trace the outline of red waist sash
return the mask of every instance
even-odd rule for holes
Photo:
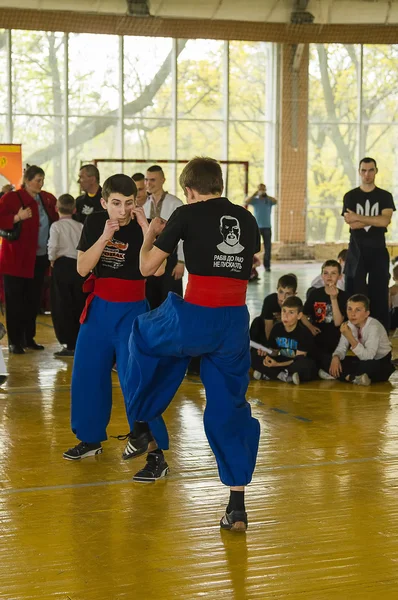
[[[133,302],[145,300],[145,280],[127,280],[115,278],[98,278],[92,273],[83,285],[83,291],[90,294],[86,299],[86,303],[80,318],[80,323],[83,324],[87,317],[89,307],[94,297],[97,296],[104,300],[111,302]]]
[[[184,300],[190,303],[213,308],[231,306],[241,306],[245,305],[246,301],[247,280],[241,280],[229,278],[208,276],[201,276],[189,274],[187,287],[185,293]]]

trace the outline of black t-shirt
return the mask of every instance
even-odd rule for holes
[[[261,317],[265,320],[271,320],[275,322],[280,321],[281,317],[281,307],[278,302],[278,297],[276,292],[265,297],[263,304],[261,313]]]
[[[314,357],[316,353],[312,334],[309,331],[302,323],[298,322],[295,329],[291,332],[287,332],[282,322],[275,324],[271,331],[267,346],[273,349],[278,349],[280,356],[286,359],[292,359],[296,357],[297,351],[307,352],[307,356]]]
[[[86,193],[80,196],[76,200],[76,212],[74,216],[77,221],[84,224],[87,216],[95,212],[105,212],[105,210],[102,206],[100,201],[102,197],[102,189],[100,186],[95,195],[91,197]]]
[[[384,209],[395,209],[393,198],[390,192],[377,187],[370,192],[366,192],[358,187],[345,194],[344,198],[342,216],[349,209],[358,214],[366,216],[377,216],[381,215]],[[385,234],[387,229],[383,227],[366,226],[365,228],[354,230],[350,230],[351,239],[363,246],[378,248],[385,246]]]
[[[337,347],[340,337],[340,326],[335,326],[333,318],[333,312],[331,298],[325,291],[324,287],[313,290],[310,294],[304,305],[304,314],[310,318],[312,323],[321,330],[321,333],[314,337],[316,346],[328,352],[333,352]],[[347,301],[349,296],[346,292],[339,290],[337,298],[340,312],[346,320],[346,309]]]
[[[260,250],[260,236],[256,221],[251,213],[242,207],[232,203],[226,198],[221,197],[182,206],[175,210],[168,221],[164,230],[155,242],[155,246],[167,253],[172,253],[181,238],[182,239],[186,266],[189,273],[202,276],[214,276],[232,278],[242,280],[249,280],[252,264],[253,255]]]
[[[93,271],[97,277],[106,278],[115,278],[129,280],[139,280],[144,279],[139,270],[139,255],[143,240],[143,236],[142,231],[136,220],[132,220],[129,224],[120,228],[115,234],[111,241],[109,241]],[[79,243],[77,249],[84,252],[88,250],[99,238],[103,232],[106,221],[109,217],[106,211],[90,214],[85,221]]]

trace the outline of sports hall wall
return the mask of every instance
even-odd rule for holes
[[[24,157],[45,167],[54,192],[75,191],[75,175],[80,161],[96,158],[190,158],[191,154],[210,154],[224,160],[250,160],[250,190],[264,179],[270,193],[278,198],[274,227],[275,254],[283,259],[330,257],[347,243],[348,232],[340,217],[342,195],[357,184],[357,161],[363,155],[375,156],[379,164],[378,184],[397,196],[398,188],[396,117],[398,109],[398,47],[395,26],[265,24],[253,22],[161,19],[51,11],[0,9],[0,27],[3,34],[12,29],[11,64],[1,64],[0,123],[1,142],[22,142],[30,151]],[[142,39],[141,55],[151,51],[150,37],[160,60],[150,65],[140,82],[146,93],[153,93],[152,101],[140,107],[141,96],[127,83],[134,80],[126,59],[122,67],[124,96],[116,100],[118,83],[111,71],[98,88],[98,99],[91,93],[77,107],[72,73],[65,73],[65,65],[75,50],[74,36],[80,34],[104,34],[112,36],[109,43],[121,44],[125,57],[134,56]],[[51,116],[43,115],[43,99],[36,88],[27,107],[22,101],[32,87],[28,80],[34,71],[18,56],[19,32],[59,32],[47,41],[57,48],[63,44],[62,57],[52,74],[50,63],[47,85],[58,75],[60,94],[53,91]],[[243,173],[232,166],[228,176],[228,193],[235,202],[243,200]],[[29,127],[45,127],[49,124],[46,144],[29,135]],[[394,219],[387,238],[391,253],[395,256],[398,230]],[[173,69],[178,69],[174,98],[165,94]],[[201,71],[194,66],[203,52],[212,58]],[[172,187],[176,185],[176,166],[170,165],[168,175]],[[169,51],[170,55],[170,74],[161,71]],[[7,72],[13,89],[6,94]],[[68,47],[63,40],[63,32],[70,34]],[[84,95],[86,81],[82,80],[80,93]],[[204,87],[203,72],[210,73]],[[85,62],[95,61],[89,53]],[[93,71],[101,66],[92,64]]]

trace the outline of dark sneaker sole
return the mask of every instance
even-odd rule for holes
[[[147,477],[139,476],[138,474],[133,477],[133,481],[143,483],[153,483],[159,479],[164,478],[169,472],[169,467],[167,466],[161,473],[159,477]]]
[[[69,455],[66,453],[63,454],[63,458],[67,460],[75,461],[79,460],[93,456],[100,454],[104,451],[102,447],[94,450],[91,450],[82,455],[78,456],[73,456]]]

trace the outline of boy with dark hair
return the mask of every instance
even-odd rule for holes
[[[289,273],[279,278],[277,285],[277,291],[265,297],[262,308],[261,315],[255,318],[252,323],[250,329],[250,339],[263,345],[267,345],[268,338],[275,323],[279,322],[281,317],[281,308],[286,298],[295,295],[297,290],[297,279],[296,275]]]
[[[304,315],[302,322],[310,331],[314,337],[314,341],[317,349],[317,360],[319,368],[325,368],[329,365],[332,352],[334,351],[340,338],[340,326],[343,322],[346,315],[346,307],[348,296],[344,291],[338,289],[337,285],[341,275],[341,266],[339,262],[335,260],[326,260],[322,266],[321,273],[324,286],[322,288],[314,289],[310,294],[304,305]]]
[[[136,185],[137,191],[136,202],[136,206],[141,207],[146,203],[148,197],[145,182],[145,177],[143,173],[138,172],[134,174],[133,173],[132,178]]]
[[[102,204],[104,211],[91,214],[86,219],[78,247],[77,269],[82,278],[93,272],[85,284],[85,291],[90,292],[80,320],[81,324],[76,347],[72,376],[71,397],[71,422],[72,430],[81,442],[64,453],[64,459],[77,460],[102,453],[101,442],[107,439],[106,429],[110,419],[112,404],[112,388],[111,371],[116,356],[119,378],[123,394],[126,399],[125,377],[128,359],[128,341],[134,319],[148,310],[145,294],[145,280],[139,269],[139,254],[143,239],[142,231],[147,225],[142,209],[135,207],[136,186],[131,178],[121,173],[110,177],[104,182]],[[122,457],[130,459],[130,438]],[[159,421],[160,435],[167,438],[164,423]],[[130,429],[134,431],[134,422],[130,420]],[[157,426],[155,422],[153,432],[156,438]],[[141,226],[136,222],[139,216],[141,220]],[[132,218],[134,208],[137,218]]]
[[[248,373],[250,365],[249,338],[249,319],[245,298],[253,257],[260,247],[260,237],[255,219],[248,211],[221,196],[223,188],[221,167],[214,159],[200,157],[191,160],[181,172],[180,183],[188,202],[175,211],[166,225],[158,218],[153,219],[144,238],[140,259],[141,272],[146,276],[153,274],[182,238],[189,277],[184,300],[172,292],[159,308],[137,318],[134,323],[130,343],[128,410],[130,419],[141,421],[156,419],[166,410],[184,377],[191,356],[202,356],[201,373],[207,400],[204,417],[205,431],[217,461],[221,482],[231,487],[229,503],[220,524],[221,528],[243,532],[247,527],[247,516],[244,503],[244,487],[250,482],[255,466],[260,431],[258,421],[251,416],[251,410],[245,396],[249,380]],[[148,456],[147,465],[133,479],[140,481],[152,481],[162,476],[164,458],[153,454]],[[146,441],[135,442],[138,451],[146,450],[152,438],[148,432]]]
[[[72,218],[76,209],[75,200],[70,194],[64,194],[57,199],[56,209],[60,219],[51,225],[48,246],[48,256],[52,267],[51,288],[51,311],[55,334],[63,349],[55,353],[55,357],[73,357],[80,325],[79,320],[84,306],[86,297],[82,288],[84,280],[77,271],[77,247],[82,233],[83,225]]]
[[[278,379],[284,382],[298,384],[302,381],[309,381],[316,378],[317,368],[314,360],[315,350],[313,339],[309,331],[300,322],[303,315],[303,305],[301,299],[295,296],[291,296],[286,299],[282,305],[281,322],[273,326],[267,345],[273,350],[271,355],[259,350],[257,356],[251,358],[254,370],[253,375],[254,379],[274,380]]]
[[[322,370],[318,375],[323,379],[337,379],[359,385],[369,386],[371,382],[382,382],[387,381],[395,369],[391,362],[391,345],[385,329],[381,323],[370,316],[370,303],[368,298],[361,294],[355,294],[349,298],[347,305],[348,322],[344,322],[340,327],[341,337],[330,364],[329,373]],[[350,348],[356,356],[345,356]]]
[[[337,283],[337,287],[341,290],[345,291],[345,281],[344,270],[346,258],[348,250],[344,249],[338,253],[337,261],[341,266],[341,276]],[[319,288],[324,287],[324,283],[321,272],[312,282],[306,293],[306,298],[308,298],[310,293],[315,289],[313,288]]]

